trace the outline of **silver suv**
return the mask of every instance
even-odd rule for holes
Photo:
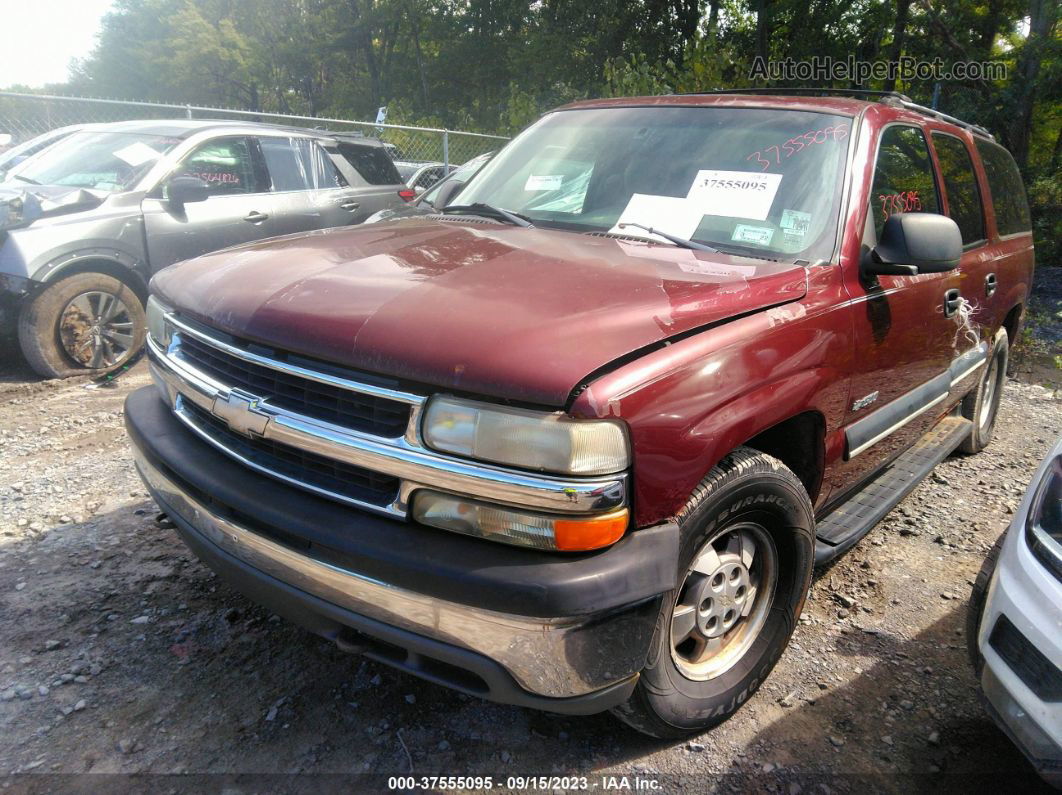
[[[143,306],[149,276],[167,265],[208,252],[269,237],[358,223],[379,210],[401,206],[412,197],[380,141],[321,131],[236,122],[178,120],[122,122],[85,127],[15,167],[0,188],[0,334],[15,335],[28,362],[41,376],[61,377],[78,373],[100,374],[121,366],[143,346],[146,324]]]

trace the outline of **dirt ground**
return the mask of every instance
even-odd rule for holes
[[[629,788],[648,780],[667,792],[751,791],[802,792],[1034,790],[1042,787],[1027,762],[984,714],[966,657],[963,625],[970,586],[986,552],[1008,523],[1039,460],[1062,429],[1062,394],[1034,383],[1008,382],[994,444],[978,457],[949,459],[844,559],[818,576],[792,644],[767,682],[733,720],[693,741],[661,742],[638,736],[608,716],[565,718],[478,701],[355,657],[276,618],[221,583],[183,547],[174,531],[155,525],[155,508],[133,471],[120,419],[125,394],[150,382],[142,363],[110,389],[86,389],[86,381],[40,382],[10,353],[0,361],[0,787],[12,791],[312,791],[385,789],[392,775],[494,775],[499,789],[510,775],[586,775],[592,788],[602,788],[602,776],[626,776]]]

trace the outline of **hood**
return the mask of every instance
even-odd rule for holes
[[[448,220],[413,219],[296,235],[214,253],[159,271],[151,285],[162,300],[201,322],[243,338],[357,369],[444,388],[547,406],[563,406],[571,393],[587,376],[634,351],[733,316],[796,300],[806,293],[806,273],[802,266],[683,249],[669,245],[543,229],[526,229],[470,218]]]
[[[109,194],[104,192],[66,186],[33,185],[10,182],[0,184],[0,230],[11,229],[30,225],[37,219],[84,211],[99,206]]]

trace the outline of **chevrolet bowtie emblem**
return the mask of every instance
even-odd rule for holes
[[[269,422],[270,417],[257,408],[259,398],[236,389],[231,389],[225,397],[220,396],[216,397],[212,409],[212,413],[219,418],[226,421],[230,429],[245,436],[262,436]]]

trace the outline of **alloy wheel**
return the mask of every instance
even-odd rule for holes
[[[112,293],[101,291],[87,291],[73,298],[64,309],[59,319],[59,335],[65,353],[77,364],[90,369],[97,369],[113,367],[127,357],[133,344],[134,336],[132,317],[125,302]]]

